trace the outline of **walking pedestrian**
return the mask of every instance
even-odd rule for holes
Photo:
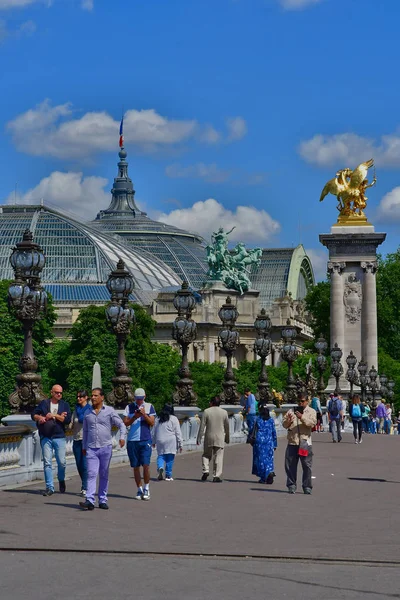
[[[86,500],[79,503],[83,510],[90,511],[94,509],[97,478],[99,477],[98,491],[99,509],[109,510],[108,502],[109,468],[112,455],[112,427],[118,427],[120,434],[119,447],[123,448],[125,444],[126,428],[122,420],[118,414],[112,407],[104,405],[104,393],[102,388],[94,388],[91,393],[92,405],[86,413],[83,420],[83,453],[87,458],[87,470],[88,474]]]
[[[253,429],[256,418],[257,408],[257,403],[256,399],[254,395],[249,388],[246,388],[244,392],[245,403],[244,408],[245,415],[248,428],[248,436]]]
[[[341,442],[342,438],[341,427],[341,422],[343,418],[343,410],[342,403],[337,395],[332,393],[328,402],[327,407],[328,419],[332,436],[332,443]]]
[[[259,415],[256,419],[253,430],[250,434],[250,438],[253,448],[253,455],[252,474],[259,477],[259,483],[266,484],[272,484],[275,476],[274,467],[274,453],[277,447],[277,438],[274,420],[270,417],[270,413],[267,405],[259,404]]]
[[[182,452],[182,436],[179,421],[174,414],[174,407],[170,404],[165,404],[155,421],[154,427],[152,431],[153,447],[157,449],[157,462],[158,480],[163,480],[165,470],[165,481],[173,481],[172,473],[175,457],[177,452]]]
[[[66,459],[66,444],[65,427],[70,424],[71,416],[71,412],[69,404],[62,399],[63,389],[60,385],[54,384],[51,390],[51,398],[41,401],[34,410],[31,417],[37,423],[43,457],[44,473],[46,488],[42,496],[51,496],[54,492],[54,486],[52,462],[53,452],[55,456],[57,464],[57,475],[59,483],[59,489],[60,493],[65,493],[66,489],[65,479]]]
[[[228,414],[224,409],[220,408],[220,398],[217,396],[210,401],[210,407],[204,410],[197,438],[197,445],[200,445],[204,433],[204,446],[202,458],[202,481],[206,481],[209,475],[210,469],[210,462],[213,461],[213,482],[222,482],[223,462],[224,446],[229,443],[230,438]]]
[[[152,450],[152,440],[151,429],[154,425],[155,421],[156,411],[151,403],[145,402],[146,394],[144,388],[137,388],[134,393],[134,402],[128,405],[125,410],[124,422],[126,426],[130,426],[128,433],[128,439],[127,448],[130,464],[133,470],[135,482],[137,486],[136,500],[150,500],[150,465]],[[141,467],[143,470],[143,477],[144,487],[142,481]]]
[[[364,405],[360,401],[360,397],[356,394],[352,396],[352,400],[349,406],[349,415],[352,420],[353,428],[353,433],[356,444],[362,444],[363,420],[363,415],[365,414]]]
[[[72,429],[73,437],[73,452],[78,472],[81,479],[81,490],[80,495],[86,498],[87,482],[87,459],[83,452],[82,442],[83,438],[83,420],[86,413],[90,408],[90,405],[88,401],[88,394],[85,389],[77,392],[77,405],[72,414],[71,422],[68,428]]]
[[[386,408],[385,425],[385,432],[389,435],[391,434],[392,424],[392,409],[390,405],[391,404],[386,404]]]
[[[386,416],[386,410],[385,401],[383,398],[382,400],[378,405],[376,408],[376,414],[378,433],[380,434],[384,433],[384,429]]]
[[[369,405],[365,402],[363,402],[364,410],[363,416],[362,419],[363,425],[363,429],[365,433],[370,433],[369,424],[370,418],[369,420],[370,413],[370,409]]]
[[[322,420],[322,410],[320,400],[317,396],[314,396],[311,401],[311,408],[312,408],[316,411],[317,417],[316,431],[319,432],[323,431]]]
[[[297,485],[297,473],[298,463],[300,459],[303,472],[302,481],[303,493],[309,495],[312,493],[312,463],[313,455],[311,434],[312,428],[316,425],[317,419],[315,410],[308,406],[308,401],[307,396],[303,393],[299,393],[298,398],[298,406],[288,411],[284,417],[282,423],[283,427],[287,430],[287,439],[288,443],[285,455],[285,469],[287,477],[287,486],[289,494],[295,494]]]

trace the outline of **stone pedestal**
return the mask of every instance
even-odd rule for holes
[[[346,359],[352,350],[359,361],[362,357],[367,363],[370,369],[373,365],[378,369],[377,348],[376,273],[377,267],[376,256],[377,248],[386,238],[386,233],[375,233],[373,225],[361,226],[352,225],[348,226],[337,225],[332,227],[330,234],[321,234],[319,239],[322,244],[328,248],[329,252],[328,272],[331,278],[330,332],[331,336],[331,348],[336,342],[343,352],[342,363],[344,372],[339,384],[343,392],[349,390],[349,383],[344,379],[347,370]],[[333,379],[329,381],[327,391],[332,391],[336,385]]]

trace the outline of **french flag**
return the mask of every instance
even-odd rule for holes
[[[123,127],[124,118],[122,117],[120,125],[119,136],[119,147],[121,148],[124,146],[124,142]]]

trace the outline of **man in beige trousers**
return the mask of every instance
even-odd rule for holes
[[[217,396],[210,401],[210,408],[204,410],[197,438],[197,445],[200,445],[204,433],[204,448],[202,458],[202,466],[203,474],[201,480],[206,481],[209,475],[210,467],[210,462],[213,458],[213,482],[222,482],[223,458],[224,446],[230,442],[228,413],[220,407],[220,398]]]

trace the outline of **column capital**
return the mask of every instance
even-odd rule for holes
[[[337,274],[341,275],[346,266],[346,262],[333,262],[329,261],[327,265],[327,270],[329,274],[337,273]]]
[[[194,348],[198,349],[202,351],[205,349],[205,342],[203,341],[197,341],[193,343]]]
[[[366,274],[367,273],[375,274],[377,270],[377,263],[376,261],[372,261],[370,262],[361,262],[360,265]]]

